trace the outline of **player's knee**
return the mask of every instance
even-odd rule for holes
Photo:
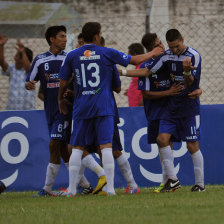
[[[113,150],[113,155],[114,159],[116,159],[122,155],[122,152],[119,150],[115,150],[114,152]]]
[[[159,147],[160,148],[165,147],[169,145],[169,140],[166,136],[160,135],[157,137],[157,143]]]
[[[197,141],[193,142],[187,142],[187,148],[190,153],[191,154],[192,154],[198,151],[199,150],[199,146]]]

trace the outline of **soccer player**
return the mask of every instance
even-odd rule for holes
[[[73,146],[72,154],[69,161],[69,178],[70,188],[69,195],[74,196],[76,195],[77,178],[80,170],[82,153],[86,150],[84,147],[91,137],[91,133],[96,133],[97,139],[97,144],[100,145],[100,149],[102,152],[102,162],[106,174],[107,184],[107,193],[113,195],[115,194],[114,185],[114,161],[112,153],[112,141],[114,130],[114,111],[115,103],[111,89],[112,87],[112,77],[114,64],[120,64],[126,66],[130,63],[134,64],[138,64],[150,58],[155,55],[159,55],[163,52],[161,48],[156,48],[154,51],[147,54],[135,56],[132,57],[110,48],[100,47],[101,34],[101,25],[96,22],[87,22],[82,29],[82,33],[85,45],[77,49],[72,51],[68,54],[60,71],[60,86],[58,99],[60,111],[66,114],[68,109],[66,104],[63,101],[63,95],[67,87],[68,81],[71,77],[73,72],[75,75],[75,98],[73,106],[73,129],[71,139],[71,143]]]
[[[147,134],[148,138],[148,144],[158,143],[156,141],[159,131],[159,126],[160,120],[165,109],[166,109],[168,98],[169,97],[179,94],[182,89],[180,85],[175,84],[171,86],[171,82],[170,78],[169,73],[166,68],[162,68],[155,73],[148,77],[143,77],[139,78],[139,89],[142,90],[145,114],[148,122]],[[142,41],[143,46],[149,51],[158,46],[164,48],[163,44],[160,40],[155,33],[148,33],[143,36]],[[166,171],[166,166],[164,166],[164,161],[162,161],[162,153],[159,149],[163,178],[161,185],[153,193],[159,193],[169,178]],[[145,67],[149,64],[153,63],[156,58],[153,58],[141,64],[140,69]],[[177,139],[173,139],[170,143],[172,149],[172,141],[181,141]]]
[[[60,167],[62,157],[67,169],[70,156],[68,152],[68,143],[70,139],[72,109],[71,104],[63,95],[63,99],[70,108],[68,114],[60,114],[58,106],[58,99],[57,101],[59,86],[60,84],[58,74],[66,55],[64,51],[67,42],[66,33],[66,27],[62,26],[53,26],[48,28],[45,34],[46,39],[50,47],[49,51],[39,55],[35,59],[28,74],[27,79],[26,88],[29,90],[35,89],[36,82],[40,80],[44,95],[44,106],[49,130],[50,138],[49,148],[50,154],[50,160],[47,168],[45,185],[39,193],[40,196],[49,196]],[[91,163],[100,176],[104,176],[104,171],[92,157],[87,157],[85,161],[87,165]],[[90,185],[83,175],[81,182],[85,185]],[[74,89],[70,78],[70,80],[70,89]],[[68,89],[66,89],[65,95],[68,95]]]
[[[77,41],[76,48],[78,48],[84,45],[84,41],[82,33],[79,33],[78,38],[77,36]]]
[[[166,109],[163,114],[163,118],[160,120],[159,135],[157,138],[157,142],[166,162],[166,166],[170,177],[161,191],[169,191],[176,188],[179,184],[179,182],[174,171],[174,166],[172,160],[172,153],[170,145],[171,136],[178,137],[187,142],[187,147],[192,157],[194,168],[195,180],[195,184],[190,191],[205,191],[204,180],[204,161],[199,146],[198,142],[200,135],[200,103],[198,98],[193,97],[189,97],[189,93],[190,93],[199,88],[199,84],[201,71],[201,58],[199,53],[192,48],[185,45],[184,40],[179,31],[175,29],[172,29],[166,32],[166,39],[170,49],[165,52],[166,53],[150,64],[147,64],[147,68],[140,70],[141,76],[150,75],[152,72],[155,73],[164,67],[169,71],[172,83],[179,84],[184,88],[178,95],[169,98]],[[123,70],[123,74],[133,75],[137,74],[137,71],[132,71],[128,72]]]
[[[134,179],[130,165],[128,160],[124,154],[122,152],[123,148],[121,144],[118,128],[117,124],[119,124],[120,123],[118,110],[115,102],[115,117],[114,132],[112,146],[112,150],[113,156],[117,163],[120,168],[121,172],[127,183],[127,186],[125,190],[125,193],[135,194],[136,193],[140,193],[140,189],[136,183]],[[113,78],[113,82],[112,86],[114,90],[119,89],[117,92],[120,92],[121,88],[121,83],[118,71],[117,70],[116,66],[114,66]],[[105,47],[105,40],[101,35],[101,39],[100,46]],[[142,45],[136,45],[140,48],[141,48]],[[140,52],[144,54],[144,50]],[[136,55],[138,54],[133,54]]]

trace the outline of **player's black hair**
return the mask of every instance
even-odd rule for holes
[[[88,22],[83,26],[82,31],[84,42],[92,42],[95,35],[100,33],[101,29],[101,27],[100,23],[96,22]]]
[[[83,34],[81,33],[80,32],[77,38],[78,39],[83,39]]]
[[[166,36],[166,40],[170,42],[172,42],[176,40],[181,40],[182,38],[182,36],[180,32],[176,29],[171,29],[167,31]]]
[[[101,38],[100,42],[101,46],[105,46],[105,39],[102,35]]]
[[[131,55],[135,55],[144,54],[144,50],[143,46],[139,43],[134,43],[128,46],[129,54]]]
[[[52,26],[47,29],[45,33],[45,37],[49,45],[51,45],[50,37],[51,39],[51,37],[56,38],[56,35],[60,32],[62,31],[66,33],[66,27],[62,25],[58,26]]]
[[[142,45],[146,48],[147,51],[152,51],[154,47],[155,42],[157,38],[157,34],[155,33],[148,33],[144,34],[141,41]]]

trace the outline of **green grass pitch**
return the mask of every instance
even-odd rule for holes
[[[183,187],[176,192],[153,194],[153,188],[141,188],[141,193],[136,195],[131,195],[125,194],[123,189],[116,189],[117,196],[97,196],[93,195],[83,196],[78,196],[74,198],[56,197],[30,197],[38,192],[6,192],[0,195],[0,224],[6,223],[9,224],[54,224],[67,224],[71,223],[76,224],[142,224],[146,223],[149,224],[194,224],[205,224],[209,223],[219,224],[224,223],[224,185],[208,185],[205,192],[196,193],[190,192],[190,186]]]

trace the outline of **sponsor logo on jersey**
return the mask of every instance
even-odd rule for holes
[[[53,83],[47,83],[47,88],[59,88],[60,86],[60,82],[57,82]]]
[[[49,82],[51,79],[51,81],[55,80],[55,81],[59,79],[58,74],[58,73],[51,74],[47,73],[45,73],[46,80]]]
[[[86,50],[84,53],[84,56],[80,56],[80,60],[95,60],[100,59],[100,55],[96,55],[95,51]]]
[[[165,87],[169,87],[170,85],[170,81],[168,80],[165,80],[161,81],[154,81],[154,83],[157,89],[158,88]]]
[[[102,88],[98,88],[97,90],[83,91],[82,94],[83,95],[93,95],[98,94],[101,89]]]

